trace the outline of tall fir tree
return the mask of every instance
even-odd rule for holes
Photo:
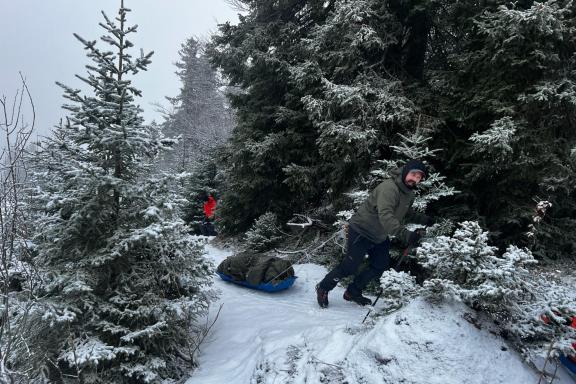
[[[404,32],[402,22],[394,13],[391,2],[387,7],[376,1],[336,1],[332,10],[324,23],[315,27],[304,41],[307,53],[306,60],[292,67],[292,80],[306,96],[302,99],[306,112],[317,133],[316,145],[319,151],[318,166],[320,176],[329,187],[331,201],[337,200],[344,192],[360,180],[374,164],[376,160],[390,155],[390,146],[398,132],[405,132],[414,125],[417,109],[405,92],[403,81],[412,79],[410,75],[401,69],[400,61],[405,54],[398,48]],[[397,52],[397,57],[392,58],[392,51]]]
[[[204,46],[197,38],[189,38],[182,46],[179,52],[180,60],[175,64],[178,69],[176,73],[181,81],[180,93],[175,97],[167,97],[173,108],[171,112],[166,115],[166,121],[162,124],[163,132],[167,135],[175,137],[180,136],[179,142],[172,151],[166,154],[162,162],[161,169],[167,169],[185,171],[196,161],[212,156],[218,147],[224,144],[232,129],[234,122],[234,116],[221,89],[225,89],[215,70],[211,66],[204,52]]]
[[[326,187],[323,180],[314,169],[318,164],[318,155],[315,143],[317,135],[303,108],[301,99],[306,94],[293,84],[291,78],[291,67],[306,54],[301,39],[306,37],[312,27],[323,20],[333,6],[333,2],[293,0],[274,2],[243,0],[248,12],[240,17],[239,25],[223,24],[207,49],[212,61],[238,90],[230,95],[231,104],[236,109],[237,123],[224,158],[226,162],[226,186],[220,206],[220,229],[230,233],[246,230],[256,218],[268,211],[276,213],[281,219],[291,216],[293,211],[300,211],[319,204]]]
[[[70,112],[69,118],[55,130],[53,139],[47,141],[37,155],[35,177],[38,208],[43,212],[35,223],[37,230],[34,240],[38,264],[45,277],[45,284],[38,290],[39,304],[35,312],[37,328],[30,334],[33,359],[40,363],[37,377],[44,373],[50,382],[117,383],[158,383],[181,378],[194,360],[189,332],[191,324],[206,308],[209,265],[179,216],[178,199],[170,190],[168,179],[150,175],[150,161],[165,148],[166,142],[154,128],[145,126],[135,99],[141,93],[132,83],[132,76],[147,68],[152,53],[133,58],[129,52],[133,45],[128,38],[137,28],[126,23],[127,10],[122,1],[117,18],[111,21],[103,12],[105,35],[100,38],[113,50],[99,49],[94,41],[88,41],[77,35],[92,62],[87,67],[88,77],[77,76],[93,91],[90,95],[61,84],[70,103],[63,107]]]

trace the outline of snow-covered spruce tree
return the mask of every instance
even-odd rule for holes
[[[237,25],[223,24],[207,48],[208,55],[236,89],[229,97],[236,114],[237,120],[226,155],[225,171],[226,179],[220,209],[220,230],[229,233],[237,233],[247,230],[258,217],[268,211],[275,213],[282,220],[287,220],[296,212],[304,212],[319,202],[326,190],[325,181],[317,154],[316,143],[317,136],[303,108],[301,100],[307,93],[292,84],[290,65],[297,60],[303,60],[306,53],[303,47],[306,43],[301,41],[317,23],[322,23],[333,4],[322,0],[292,0],[276,2],[241,0],[248,10]],[[289,177],[299,169],[298,178]],[[255,201],[265,201],[265,204],[254,204]]]
[[[424,242],[417,250],[417,257],[424,267],[429,271],[432,278],[424,283],[425,288],[429,288],[428,293],[434,298],[440,298],[446,296],[461,300],[471,306],[484,309],[493,314],[509,310],[531,292],[528,289],[529,273],[527,266],[536,262],[528,250],[513,246],[509,246],[505,253],[499,257],[496,253],[496,248],[488,244],[488,232],[484,231],[477,222],[462,222],[452,236],[439,236]]]
[[[573,118],[576,112],[576,84],[574,74],[576,43],[576,13],[572,1],[548,1],[493,2],[485,3],[453,3],[444,8],[441,25],[435,27],[439,32],[432,36],[432,45],[447,47],[434,51],[444,53],[444,59],[433,61],[430,84],[436,90],[443,114],[449,122],[442,139],[446,150],[441,157],[452,178],[457,179],[457,187],[470,197],[461,209],[469,211],[467,217],[478,217],[496,237],[497,245],[502,248],[511,243],[526,245],[524,235],[531,220],[534,200],[549,200],[552,206],[537,235],[537,246],[532,250],[536,256],[559,257],[573,253],[576,233],[572,229],[575,225],[576,168],[569,155],[576,144]],[[440,39],[454,37],[452,44],[441,44]]]
[[[426,5],[415,6],[407,3],[364,0],[342,0],[331,3],[332,8],[324,23],[316,25],[304,40],[306,53],[304,59],[291,66],[291,82],[306,95],[301,99],[308,117],[318,134],[316,141],[322,175],[328,188],[329,200],[338,204],[345,192],[355,185],[374,165],[377,159],[388,158],[397,133],[406,133],[416,125],[419,109],[406,90],[406,85],[422,79],[421,67],[424,55],[419,63],[414,54],[418,50],[415,41],[427,36],[426,23],[413,23],[416,17],[425,11]],[[311,169],[304,167],[291,167],[286,169],[290,180],[301,180]],[[411,14],[413,19],[404,18],[405,14]]]
[[[129,54],[132,44],[127,37],[137,29],[126,25],[127,10],[122,2],[116,20],[111,20],[103,13],[105,22],[100,24],[107,33],[100,39],[113,50],[99,49],[94,41],[87,41],[75,35],[82,43],[92,63],[87,66],[89,76],[81,77],[93,93],[84,96],[81,91],[62,85],[65,97],[71,102],[63,107],[71,113],[66,123],[56,129],[53,139],[46,142],[38,156],[34,177],[38,180],[37,201],[43,213],[34,224],[37,230],[34,240],[38,254],[36,260],[45,276],[45,284],[38,290],[39,304],[33,314],[38,325],[30,335],[31,357],[41,357],[43,365],[33,367],[36,379],[52,382],[114,383],[158,383],[182,377],[194,361],[194,347],[190,342],[190,324],[206,309],[207,299],[204,288],[208,281],[209,263],[202,258],[200,249],[188,233],[188,229],[179,217],[177,196],[171,194],[166,178],[151,176],[149,163],[166,144],[157,133],[143,125],[141,111],[133,99],[141,93],[132,85],[131,77],[147,67],[152,53],[135,58]]]
[[[263,252],[269,250],[281,240],[281,233],[278,227],[278,220],[275,214],[268,212],[258,218],[252,226],[246,233],[245,237],[244,248],[248,251]]]

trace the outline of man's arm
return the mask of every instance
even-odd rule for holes
[[[432,225],[432,218],[420,212],[416,211],[411,207],[410,207],[406,216],[406,220],[413,223],[429,226]]]

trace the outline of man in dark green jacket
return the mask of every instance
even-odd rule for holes
[[[369,195],[349,221],[347,247],[347,253],[342,262],[326,276],[316,287],[318,304],[323,308],[328,307],[328,292],[333,289],[341,278],[355,274],[362,263],[367,253],[369,257],[369,266],[354,278],[353,282],[349,284],[344,294],[344,299],[363,305],[371,304],[371,300],[362,295],[362,291],[370,280],[380,277],[385,270],[389,268],[390,260],[389,249],[390,243],[389,236],[394,236],[410,246],[415,246],[420,242],[421,234],[417,231],[408,231],[403,224],[405,218],[416,223],[429,226],[433,224],[432,218],[416,212],[411,209],[414,199],[414,190],[417,186],[427,175],[427,170],[424,164],[418,160],[411,160],[393,173],[392,178],[384,180]]]

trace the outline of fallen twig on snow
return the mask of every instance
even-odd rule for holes
[[[194,347],[189,353],[189,358],[185,360],[192,362],[194,354],[199,350],[200,346],[203,342],[218,319],[222,308],[224,304],[221,304],[219,308],[215,317],[210,325],[206,324],[201,330],[199,339],[196,343],[195,340],[191,340],[194,345]]]
[[[334,367],[341,370],[342,369],[343,369],[342,367],[334,364],[324,362],[320,360],[314,356],[312,356],[312,360],[313,362],[328,365]]]

